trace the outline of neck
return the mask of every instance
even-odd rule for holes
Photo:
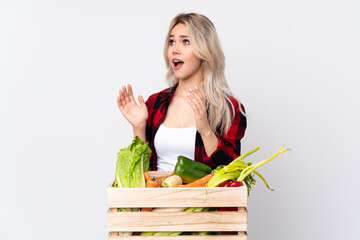
[[[179,79],[179,83],[177,88],[176,90],[179,95],[186,95],[189,91],[190,88],[194,89],[196,87],[200,88],[200,83],[201,83],[203,79],[202,78],[202,74],[199,76],[191,76],[190,78],[184,79]]]

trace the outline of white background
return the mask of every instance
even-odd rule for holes
[[[358,1],[305,0],[299,1],[274,0],[242,1],[131,1],[82,1],[78,0],[56,1],[15,1],[0,1],[0,240],[25,239],[37,240],[54,239],[103,239],[107,238],[106,189],[115,174],[116,155],[119,149],[129,145],[132,138],[132,130],[117,108],[116,101],[117,91],[123,84],[132,83],[136,95],[141,94],[146,98],[151,94],[165,88],[165,67],[162,51],[170,21],[177,14],[183,12],[199,12],[210,18],[216,26],[226,58],[226,75],[232,90],[245,106],[248,114],[248,126],[242,145],[244,153],[260,145],[261,150],[247,160],[257,162],[273,154],[283,144],[293,149],[259,169],[275,192],[268,191],[260,179],[249,197],[249,239],[358,239],[360,234],[359,157],[359,84],[360,50],[359,15],[360,5]]]

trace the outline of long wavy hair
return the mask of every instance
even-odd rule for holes
[[[164,55],[168,71],[166,76],[166,80],[171,88],[180,81],[174,75],[171,63],[168,58],[168,54],[169,40],[172,29],[178,24],[184,24],[187,29],[194,54],[201,60],[203,77],[202,83],[199,87],[205,97],[208,111],[208,117],[210,126],[214,132],[227,133],[231,125],[235,112],[234,107],[228,96],[233,96],[226,80],[224,72],[225,66],[225,57],[221,48],[215,27],[211,21],[206,17],[200,14],[194,13],[183,13],[176,16],[172,21],[170,25],[164,48]]]

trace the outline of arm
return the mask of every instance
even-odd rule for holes
[[[137,128],[133,127],[133,132],[134,138],[137,136],[142,139],[145,144],[147,141],[145,130],[145,127],[143,127]]]
[[[195,156],[196,160],[204,163],[214,168],[219,165],[226,165],[230,163],[234,159],[240,155],[241,147],[241,140],[245,133],[247,123],[246,118],[240,111],[240,108],[241,107],[244,113],[245,111],[242,105],[241,106],[239,104],[234,98],[230,98],[234,106],[235,110],[235,115],[233,121],[229,130],[226,134],[215,134],[218,140],[218,144],[215,151],[211,155],[207,155],[205,149],[205,142],[198,141]]]
[[[235,158],[240,155],[240,147],[241,149],[240,141],[244,135],[246,127],[246,119],[240,110],[240,106],[236,99],[229,97],[235,109],[235,114],[231,126],[227,133],[219,134],[218,132],[214,133],[211,129],[208,122],[205,104],[205,100],[200,93],[196,93],[197,89],[194,90],[190,91],[189,98],[189,102],[195,112],[197,129],[200,135],[196,140],[195,159],[213,168],[219,165],[228,164]],[[242,110],[245,112],[243,107]]]
[[[189,93],[187,94],[188,98],[188,101],[193,110],[195,114],[195,119],[197,131],[199,132],[202,138],[204,145],[206,153],[209,157],[217,148],[218,144],[218,139],[215,134],[212,130],[209,124],[207,116],[207,111],[205,101],[205,99],[197,87],[194,88],[196,89],[189,89]]]
[[[207,156],[209,156],[216,151],[217,148],[219,143],[219,139],[218,138],[211,129],[208,129],[208,130],[201,133],[199,132],[203,141],[204,146],[205,150]]]

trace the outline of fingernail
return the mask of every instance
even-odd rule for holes
[[[190,91],[193,91],[192,88],[189,88]]]

